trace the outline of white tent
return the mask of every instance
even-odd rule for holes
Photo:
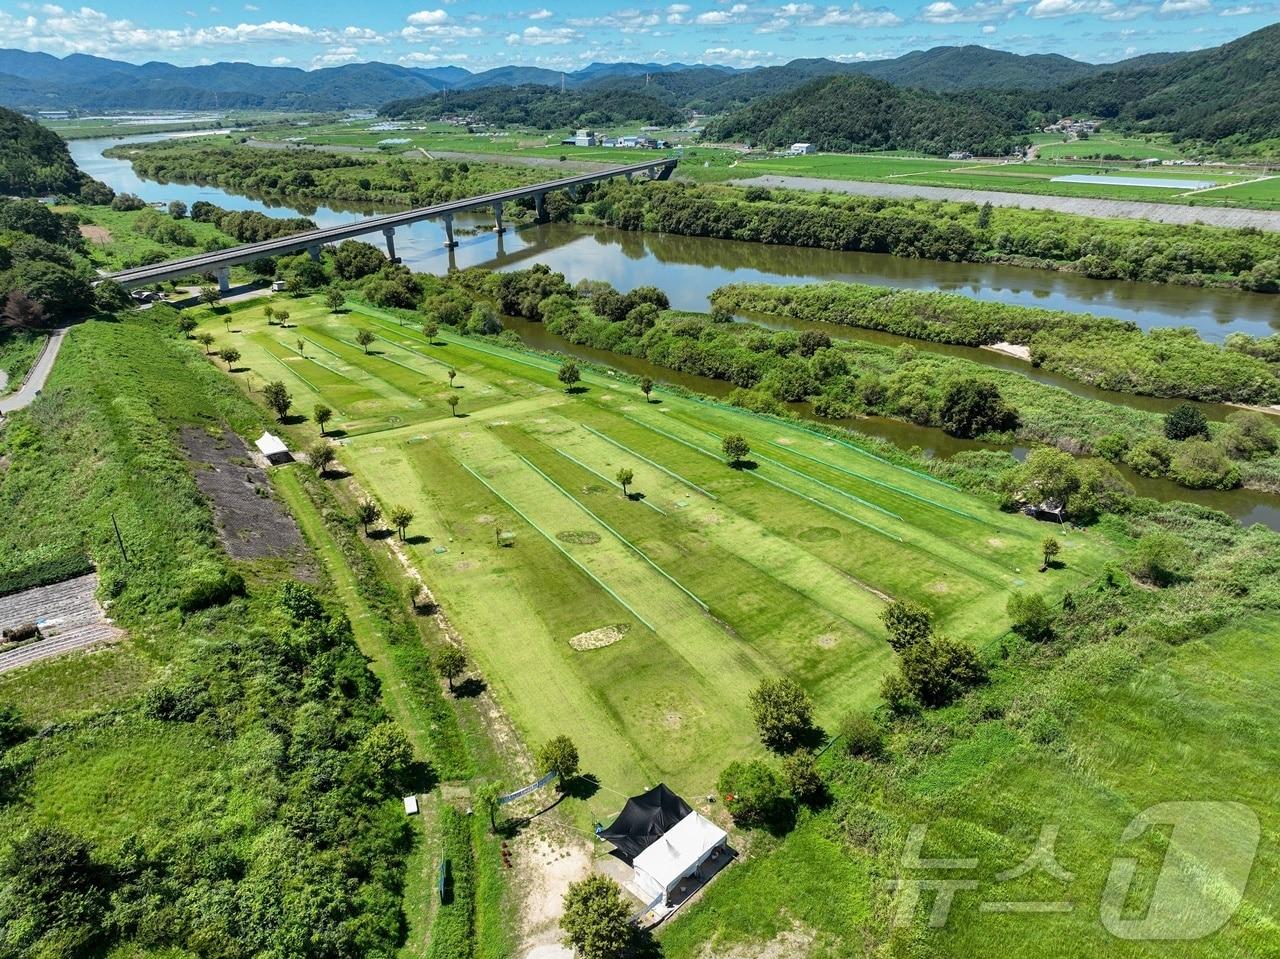
[[[633,863],[635,884],[652,899],[662,895],[669,899],[672,892],[682,879],[696,872],[704,862],[725,845],[727,836],[723,830],[696,812],[690,812],[687,816],[635,857]]]
[[[265,431],[254,443],[268,461],[273,463],[287,460],[289,456],[289,450],[283,441],[278,437]]]

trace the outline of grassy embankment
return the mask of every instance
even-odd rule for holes
[[[0,396],[18,389],[41,351],[45,340],[44,335],[18,330],[0,331],[0,381]]]
[[[240,381],[283,380],[303,413],[319,401],[335,409],[343,463],[384,507],[406,504],[417,514],[404,549],[462,632],[470,654],[528,741],[535,744],[563,731],[575,735],[587,770],[610,790],[625,793],[662,778],[694,794],[704,792],[726,758],[751,749],[746,694],[764,675],[787,672],[811,689],[824,722],[872,701],[889,659],[877,616],[886,596],[913,597],[934,609],[943,629],[983,646],[1001,634],[1007,592],[1031,582],[1056,595],[1098,569],[1109,548],[1095,536],[1069,535],[1069,569],[1042,584],[1029,576],[1044,529],[923,477],[791,426],[673,396],[652,404],[604,376],[588,375],[585,392],[568,396],[555,380],[555,362],[444,333],[429,345],[419,331],[368,307],[334,315],[313,299],[289,302],[291,329],[267,326],[259,307],[237,310],[229,332],[215,315],[203,321],[216,338],[241,350]],[[719,438],[740,431],[751,441],[756,468],[733,470],[721,461]],[[592,651],[573,648],[608,626],[623,634],[620,641]],[[634,500],[623,499],[613,477],[624,466],[635,470]],[[588,805],[596,817],[617,806],[612,794]],[[377,336],[367,356],[354,341],[360,328]],[[514,548],[495,546],[500,529],[518,533]],[[298,442],[315,437],[314,426],[292,431]],[[444,400],[461,397],[456,417]]]
[[[289,757],[275,756],[261,714],[287,735],[291,722],[327,723],[325,711],[351,696],[365,700],[344,728],[354,733],[387,711],[406,732],[417,760],[429,761],[441,777],[464,778],[497,764],[478,717],[457,719],[425,657],[431,621],[409,619],[402,595],[383,586],[382,573],[358,541],[342,550],[341,527],[327,533],[320,515],[327,491],[307,496],[308,477],[281,473],[280,488],[332,578],[327,592],[343,608],[383,690],[380,706],[357,653],[344,692],[329,694],[319,671],[302,687],[286,687],[290,671],[273,661],[275,588],[297,576],[293,560],[268,558],[229,563],[175,436],[179,427],[219,428],[224,422],[245,436],[265,426],[264,416],[187,344],[169,338],[159,311],[122,323],[89,322],[74,328],[41,400],[9,423],[0,438],[6,465],[0,500],[11,521],[2,534],[3,572],[85,547],[97,563],[113,618],[130,633],[127,641],[102,651],[52,660],[0,677],[0,703],[16,707],[24,722],[53,732],[25,744],[6,790],[8,837],[16,840],[29,827],[56,825],[88,843],[97,871],[83,881],[134,896],[122,859],[136,854],[120,844],[134,841],[156,871],[155,895],[169,898],[165,920],[151,918],[161,899],[147,900],[114,920],[88,909],[63,930],[67,942],[112,944],[237,940],[265,947],[293,918],[286,907],[238,933],[261,884],[283,868],[294,894],[305,897],[324,853],[272,847],[278,816],[311,822],[316,843],[335,842],[328,834],[341,823],[345,859],[326,870],[374,870],[350,887],[365,903],[333,897],[330,916],[338,923],[349,908],[362,913],[368,932],[342,932],[373,951],[396,941],[396,905],[402,898],[409,928],[403,955],[423,956],[438,857],[433,800],[429,799],[415,839],[408,836],[398,794],[365,790],[359,808],[345,808],[343,788],[325,790],[336,821],[317,814],[300,782],[324,739],[294,729]],[[496,854],[486,848],[477,918],[500,945],[503,895]],[[226,861],[241,861],[258,885],[214,875]],[[162,718],[168,689],[193,712],[176,722]],[[243,718],[226,728],[208,712],[210,697],[230,716],[243,709]],[[33,900],[26,904],[35,935],[47,929]],[[118,520],[128,559],[120,555],[111,519]],[[360,748],[347,744],[341,762],[359,762]],[[260,671],[251,690],[240,670]],[[210,899],[212,881],[225,891]],[[205,849],[197,860],[184,850]]]

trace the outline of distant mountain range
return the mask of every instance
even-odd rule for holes
[[[536,84],[552,87],[647,86],[650,94],[667,96],[671,102],[713,111],[741,105],[760,95],[779,92],[819,76],[862,73],[897,85],[944,91],[976,88],[1042,89],[1116,68],[1090,64],[1055,55],[1019,55],[975,45],[916,51],[894,59],[848,63],[822,59],[795,60],[784,66],[743,70],[722,66],[645,63],[594,63],[566,75],[543,68],[511,65],[475,73],[459,67],[417,68],[374,62],[311,70],[227,62],[184,68],[161,62],[138,64],[78,54],[62,58],[19,50],[0,50],[0,105],[26,110],[259,109],[313,111],[375,107],[390,101],[430,95],[441,91]]]

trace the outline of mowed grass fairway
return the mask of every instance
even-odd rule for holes
[[[727,760],[758,748],[746,698],[763,676],[790,674],[813,693],[822,723],[833,724],[849,707],[872,704],[892,658],[878,616],[888,598],[911,598],[933,609],[940,630],[982,646],[1005,632],[1005,602],[1015,588],[1040,588],[1056,596],[1098,572],[1108,549],[1097,533],[1060,533],[1066,569],[1038,575],[1039,545],[1049,527],[996,510],[933,479],[807,429],[705,402],[659,393],[648,403],[635,386],[587,372],[579,391],[568,395],[556,379],[557,361],[446,332],[429,344],[420,331],[370,307],[334,314],[310,299],[280,301],[290,312],[289,328],[266,325],[261,306],[203,321],[218,343],[241,350],[237,381],[284,380],[301,414],[320,402],[333,407],[342,463],[384,508],[404,504],[416,513],[404,548],[467,643],[469,653],[526,738],[535,745],[565,731],[579,743],[585,770],[622,794],[664,780],[677,789],[705,793]],[[749,468],[730,469],[719,452],[721,437],[733,432],[745,434],[753,450]],[[316,437],[314,425],[297,423],[284,428],[299,445]],[[631,498],[624,497],[614,478],[623,466],[636,474]],[[354,342],[360,328],[376,334],[368,356]],[[499,530],[516,533],[515,546],[498,547]],[[616,794],[600,795],[601,813],[617,807]],[[611,626],[610,645],[593,647]],[[445,401],[459,396],[456,417]]]

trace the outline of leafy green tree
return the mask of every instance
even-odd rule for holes
[[[934,708],[947,705],[986,679],[986,670],[972,648],[944,637],[936,636],[908,647],[901,654],[899,672],[886,678],[881,694],[890,708],[900,712],[919,706]]]
[[[308,461],[311,466],[321,477],[325,476],[336,460],[336,451],[332,444],[322,439],[311,446],[308,452]]]
[[[1005,401],[996,385],[990,382],[974,378],[964,378],[952,382],[943,394],[940,412],[940,425],[949,434],[965,438],[1014,429],[1018,421],[1016,413]]]
[[[375,340],[375,336],[370,330],[362,328],[357,331],[355,337],[356,341],[362,348],[367,356],[369,352],[369,347]]]
[[[1191,439],[1177,445],[1169,465],[1169,476],[1182,485],[1195,489],[1230,489],[1239,485],[1241,477],[1239,468],[1229,459],[1221,448],[1209,441],[1198,439]]]
[[[202,331],[196,334],[195,339],[204,349],[206,355],[210,355],[211,351],[210,348],[214,342],[214,336],[207,331]]]
[[[761,759],[746,761],[736,761],[729,764],[717,779],[717,791],[739,827],[748,828],[776,825],[784,820],[790,810],[785,786],[780,776],[773,766]]]
[[[219,350],[218,355],[226,365],[229,373],[231,371],[234,364],[240,360],[241,355],[239,350],[233,347],[226,347]]]
[[[1166,416],[1164,422],[1164,433],[1169,440],[1183,440],[1195,437],[1209,435],[1207,419],[1198,407],[1190,403],[1181,403],[1173,408]]]
[[[482,785],[476,790],[475,797],[477,806],[489,819],[491,831],[496,831],[498,826],[498,814],[501,808],[500,799],[504,793],[504,786],[499,782],[490,782]]]
[[[450,691],[454,691],[454,680],[465,672],[467,668],[467,661],[463,652],[455,646],[449,645],[439,651],[435,658],[435,665],[437,670],[447,681]]]
[[[647,402],[651,402],[651,394],[654,387],[653,380],[648,376],[641,378],[640,389]]]
[[[457,408],[459,404],[459,396],[455,393],[451,393],[446,397],[446,401],[451,408],[451,415],[457,417]]]
[[[751,449],[746,439],[739,434],[731,434],[724,437],[721,444],[723,453],[729,465],[734,466],[743,463],[750,454]]]
[[[400,539],[404,540],[407,527],[411,524],[414,518],[414,512],[405,506],[397,506],[392,508],[389,514],[389,520],[393,526],[397,529]]]
[[[421,325],[421,330],[428,344],[433,345],[435,338],[438,334],[439,330],[439,323],[433,319],[427,319]]]
[[[1041,642],[1052,638],[1054,630],[1054,616],[1043,596],[1037,592],[1014,593],[1008,600],[1007,611],[1011,621],[1011,629],[1022,638],[1032,642]]]
[[[132,307],[134,303],[128,293],[118,282],[108,279],[100,282],[94,290],[94,307],[102,312],[117,313]]]
[[[577,747],[569,737],[563,734],[552,738],[539,749],[537,756],[537,763],[540,771],[545,774],[554,771],[558,774],[561,789],[578,774],[580,761]]]
[[[581,375],[578,366],[575,361],[570,359],[562,362],[557,372],[557,378],[566,388],[566,392],[572,390],[581,379]]]
[[[811,806],[821,803],[827,793],[826,785],[819,772],[813,752],[801,750],[786,757],[783,762],[783,776],[788,792],[799,803]]]
[[[57,825],[36,825],[10,836],[0,860],[0,928],[5,930],[4,945],[6,954],[14,956],[70,957],[94,954],[108,932],[110,905],[109,895],[110,877],[106,868],[93,860],[89,844]]]
[[[889,634],[889,643],[896,652],[901,652],[912,644],[929,638],[933,631],[931,615],[927,609],[909,600],[895,600],[884,607],[881,613],[881,620]]]
[[[447,372],[447,374],[451,388],[453,387],[455,379],[457,375],[457,371],[451,367]]]
[[[357,750],[370,769],[374,770],[379,777],[390,783],[402,783],[414,762],[414,754],[412,745],[403,729],[396,722],[386,721],[374,726],[359,743]]]
[[[179,315],[176,322],[177,327],[180,333],[185,337],[189,338],[197,326],[196,320],[189,315],[184,313]]]
[[[634,473],[630,468],[622,467],[617,472],[615,479],[621,487],[625,497],[629,495],[629,486],[634,480]]]
[[[313,420],[318,426],[323,437],[326,432],[326,426],[333,416],[333,410],[324,404],[316,404],[313,411]]]
[[[292,399],[285,385],[281,380],[268,382],[264,387],[263,392],[264,398],[268,406],[276,415],[278,420],[283,420],[288,413],[292,403]]]
[[[275,308],[269,304],[263,308],[263,313],[268,325],[274,325],[276,317]]]
[[[795,681],[785,677],[764,679],[749,696],[749,706],[763,745],[777,752],[789,752],[803,743],[814,731],[812,702],[809,696]]]
[[[186,217],[188,213],[187,205],[183,201],[177,200],[172,200],[168,205],[168,212],[171,217],[175,219],[182,219]]]
[[[621,889],[613,879],[598,873],[593,873],[584,879],[570,884],[564,898],[564,911],[559,923],[565,934],[563,941],[579,959],[621,959],[628,954],[635,939],[635,932],[630,920],[631,908],[623,898]]]
[[[326,291],[325,298],[325,302],[331,313],[335,313],[342,309],[345,303],[346,299],[344,292],[337,287],[331,287]]]
[[[1042,566],[1048,568],[1061,551],[1061,546],[1058,540],[1052,536],[1047,536],[1042,540],[1041,549],[1043,560]]]
[[[282,308],[276,308],[274,312],[275,319],[282,327],[287,326],[290,315],[289,311]]]
[[[211,285],[205,285],[199,288],[198,298],[201,303],[209,306],[213,306],[221,301],[222,296],[218,287]]]
[[[1265,456],[1274,452],[1280,444],[1280,439],[1275,426],[1267,415],[1256,411],[1244,410],[1230,413],[1226,418],[1226,427],[1222,435],[1223,448],[1232,458],[1246,460]]]
[[[354,240],[343,240],[334,251],[334,271],[343,280],[354,280],[375,274],[387,264],[386,258],[380,250],[371,244]]]
[[[376,502],[370,499],[364,499],[357,503],[355,517],[357,522],[361,523],[364,533],[368,537],[370,525],[380,518],[381,512]]]

